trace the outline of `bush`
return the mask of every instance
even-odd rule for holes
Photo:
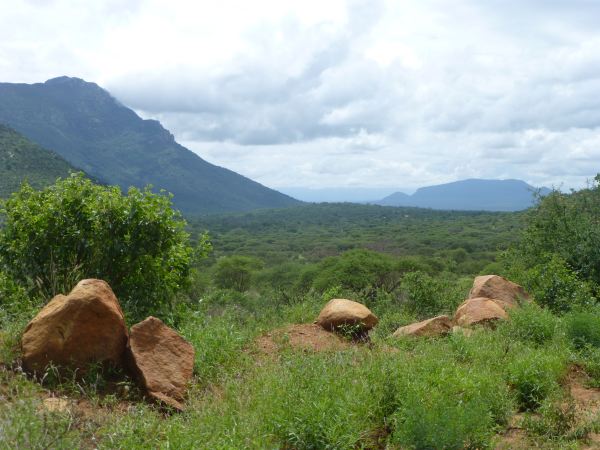
[[[502,322],[500,329],[505,331],[508,338],[515,338],[524,342],[528,342],[537,345],[542,345],[549,341],[554,337],[558,323],[558,319],[550,312],[541,308],[534,303],[527,303],[519,308],[514,308],[509,311],[510,320]]]
[[[565,261],[557,255],[546,255],[544,262],[540,263],[529,269],[521,270],[518,278],[524,286],[534,297],[539,304],[548,308],[556,313],[564,313],[576,307],[586,306],[594,304],[596,300],[593,294],[591,284],[578,278]]]
[[[523,349],[519,356],[508,364],[506,377],[508,383],[515,391],[519,405],[522,410],[534,410],[539,407],[547,396],[554,392],[559,388],[558,381],[564,374],[566,368],[564,356],[553,349],[549,349],[545,351],[536,351],[528,349]]]
[[[576,349],[582,349],[589,346],[592,347],[600,348],[600,316],[592,312],[587,312],[582,311],[573,313],[566,317],[566,324],[567,334]]]
[[[47,298],[62,292],[67,292],[80,278],[99,278],[108,281],[125,309],[137,319],[149,313],[157,315],[169,309],[174,294],[186,285],[193,253],[187,234],[184,230],[185,223],[180,214],[172,209],[170,196],[153,194],[149,188],[142,191],[131,187],[126,196],[116,187],[97,186],[81,174],[76,174],[40,191],[25,185],[8,200],[5,205],[6,223],[0,235],[0,259],[6,271],[19,282],[30,287],[34,293]]]
[[[387,255],[363,249],[356,249],[345,252],[341,256],[325,258],[319,266],[319,271],[314,278],[313,287],[321,292],[333,286],[340,286],[344,289],[356,292],[380,289],[390,293],[398,287],[402,273],[401,269],[391,257]]]
[[[263,264],[259,259],[246,256],[236,255],[219,258],[215,267],[214,276],[214,282],[216,286],[222,289],[232,289],[239,292],[245,292],[250,288],[252,280],[257,271],[261,269]]]
[[[436,279],[422,272],[410,272],[404,276],[401,287],[404,299],[408,310],[420,317],[429,317],[444,312],[448,312],[454,309],[465,297],[465,292],[462,291],[462,286],[458,286],[442,279]]]

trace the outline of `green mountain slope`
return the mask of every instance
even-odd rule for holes
[[[176,142],[173,136],[156,121],[141,119],[135,112],[121,104],[98,85],[75,78],[59,77],[43,83],[29,84],[0,83],[0,120],[44,147],[51,148],[74,165],[110,184],[116,184],[125,189],[132,185],[140,188],[150,183],[157,189],[164,189],[174,194],[174,204],[188,214],[198,214],[212,212],[237,211],[295,205],[298,201],[229,170],[210,164]]]
[[[18,189],[23,181],[27,181],[32,186],[39,189],[55,182],[57,178],[68,176],[71,171],[78,171],[71,165],[57,154],[44,149],[28,140],[24,137],[7,126],[0,124],[0,198],[6,198],[11,193]]]

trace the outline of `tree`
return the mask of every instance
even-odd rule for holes
[[[137,319],[148,313],[159,314],[169,309],[174,295],[186,285],[194,252],[189,243],[189,236],[184,230],[185,223],[179,212],[171,209],[171,196],[152,193],[149,187],[144,190],[132,188],[124,196],[118,187],[102,186],[93,183],[81,174],[75,174],[38,192],[26,184],[9,198],[3,209],[7,221],[0,235],[0,262],[4,271],[37,294],[46,298],[69,290],[80,278],[100,278],[108,282],[127,311]]]
[[[233,289],[239,292],[246,292],[250,287],[252,279],[256,271],[263,267],[262,261],[256,258],[238,255],[234,255],[220,258],[217,262],[214,274],[214,282],[217,287],[225,289]]]

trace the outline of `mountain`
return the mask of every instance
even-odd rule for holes
[[[58,155],[42,148],[10,128],[0,124],[0,198],[6,198],[11,193],[19,189],[22,182],[26,181],[37,189],[47,186],[55,182],[57,178],[68,176],[70,172],[78,170]]]
[[[158,121],[141,119],[134,111],[124,106],[98,85],[77,78],[59,77],[42,83],[30,84],[0,83],[0,120],[43,147],[53,150],[69,162],[109,184],[119,185],[125,190],[130,186],[142,187],[150,183],[157,189],[164,189],[174,194],[173,203],[186,214],[249,210],[260,208],[282,207],[298,204],[298,201],[224,168],[212,165],[176,142],[172,134],[161,126]]]
[[[419,188],[414,194],[410,195],[399,192],[390,195],[375,203],[380,205],[393,206],[409,206],[442,210],[471,210],[494,211],[516,211],[526,209],[535,203],[534,193],[538,190],[521,180],[498,180],[468,179],[450,183]],[[546,195],[551,191],[547,188],[540,188],[540,195]]]

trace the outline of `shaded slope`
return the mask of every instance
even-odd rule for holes
[[[98,85],[75,78],[62,77],[31,85],[25,84],[0,83],[0,120],[46,148],[54,150],[72,164],[109,183],[118,185],[125,189],[132,185],[140,188],[150,183],[157,189],[164,189],[174,194],[174,204],[187,213],[193,214],[224,211],[237,211],[294,205],[298,201],[259,184],[232,171],[210,164],[176,142],[173,136],[156,121],[141,119],[135,112],[121,104]]]
[[[35,188],[39,189],[54,183],[58,177],[67,177],[70,172],[78,170],[56,154],[40,147],[10,128],[0,124],[0,198],[6,198],[11,193],[19,189],[22,182],[26,181]]]

